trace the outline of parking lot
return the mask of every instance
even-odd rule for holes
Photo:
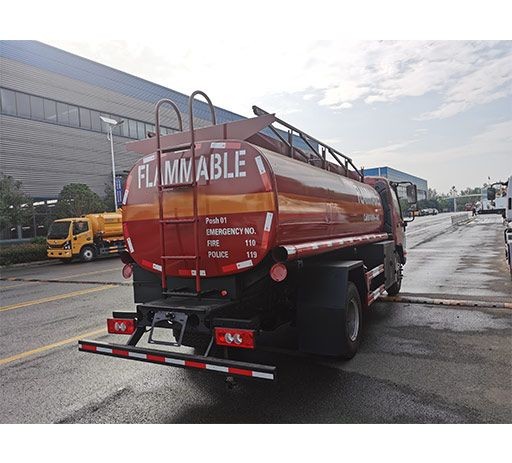
[[[227,390],[222,376],[78,353],[77,339],[111,340],[116,338],[106,334],[105,320],[113,310],[133,310],[131,283],[121,277],[122,262],[116,258],[66,265],[60,263],[2,269],[0,313],[0,423],[59,422],[211,423],[226,422],[510,422],[512,418],[512,309],[492,308],[492,303],[512,302],[512,285],[503,257],[502,221],[496,216],[480,216],[465,225],[452,226],[450,214],[415,218],[408,228],[408,261],[404,271],[403,295],[442,299],[478,301],[481,305],[474,307],[379,301],[372,307],[365,320],[363,341],[359,353],[350,362],[300,355],[280,349],[264,352],[262,360],[278,365],[280,379],[275,383],[241,381],[233,390]]]

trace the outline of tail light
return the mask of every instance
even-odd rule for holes
[[[219,328],[215,328],[215,340],[217,345],[232,347],[251,349],[254,349],[255,345],[254,336],[254,331],[252,330],[241,329],[231,328],[221,328],[217,327]]]
[[[270,275],[272,279],[276,282],[281,282],[285,280],[283,279],[286,279],[288,271],[286,265],[283,263],[276,263],[271,267],[270,271]]]
[[[136,319],[107,319],[107,323],[108,333],[113,334],[126,334],[126,335],[134,333],[136,328]]]
[[[133,273],[133,268],[132,264],[128,263],[124,265],[122,270],[122,274],[125,279],[128,279],[132,277]]]

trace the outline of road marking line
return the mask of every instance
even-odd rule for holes
[[[122,270],[117,267],[113,268],[107,269],[102,270],[89,272],[81,273],[73,275],[62,277],[56,277],[59,279],[68,279],[77,277],[82,276],[97,274],[101,273],[105,273],[111,271],[117,270],[121,271]]]
[[[39,304],[73,297],[104,290],[116,287],[115,285],[107,285],[98,287],[86,289],[58,295],[35,300],[27,301],[21,303],[0,307],[0,312],[16,309]]]
[[[114,268],[106,269],[97,271],[81,273],[77,274],[69,275],[61,277],[55,277],[56,282],[59,282],[61,280],[67,280],[73,278],[90,275],[108,272],[118,270],[120,268],[116,267]],[[11,288],[21,287],[30,284],[35,284],[40,282],[38,281],[27,281],[24,283],[14,285],[4,286],[0,286],[0,291]],[[8,281],[24,281],[24,279],[31,280],[38,277],[10,277],[5,279]],[[40,281],[43,282],[52,281],[52,278],[46,280]]]
[[[50,344],[14,355],[6,358],[0,359],[0,365],[4,365],[27,357],[33,355],[47,351],[64,345],[72,343],[84,338],[89,338],[101,334],[106,334],[106,328],[101,329],[86,333]]]

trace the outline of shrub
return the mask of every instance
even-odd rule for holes
[[[18,263],[30,262],[44,260],[47,258],[47,248],[46,243],[23,243],[21,244],[0,246],[0,265],[10,265]]]
[[[32,239],[31,242],[33,244],[46,244],[47,242],[47,238],[44,236],[40,236]]]

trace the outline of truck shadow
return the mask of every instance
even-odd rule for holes
[[[354,381],[358,381],[354,376],[332,368],[315,365],[313,361],[273,355],[273,361],[278,367],[280,376],[276,383],[250,380],[239,380],[233,389],[228,389],[222,376],[206,376],[200,372],[190,371],[187,375],[191,385],[199,396],[205,399],[203,403],[195,403],[181,409],[180,413],[170,415],[167,422],[180,423],[280,423],[345,422],[349,421],[344,412],[347,401],[353,400]]]
[[[199,397],[199,401],[184,405],[179,410],[160,417],[165,423],[324,423],[443,422],[473,421],[465,412],[442,403],[434,405],[433,398],[413,390],[382,379],[352,371],[351,362],[357,362],[357,356],[351,360],[326,359],[319,357],[295,355],[291,356],[273,352],[263,352],[258,358],[262,362],[278,366],[278,379],[275,383],[251,380],[240,380],[234,389],[228,390],[223,376],[207,375],[201,372],[187,371],[187,381],[194,396]],[[388,306],[366,316],[361,351],[373,350],[378,333],[375,325],[390,315]]]

